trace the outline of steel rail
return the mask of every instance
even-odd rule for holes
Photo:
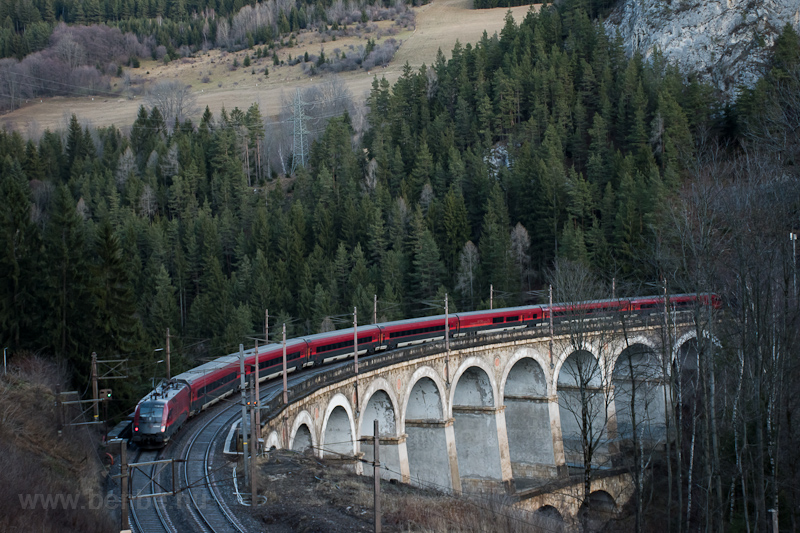
[[[160,498],[147,499],[131,499],[129,507],[133,529],[139,533],[152,533],[157,532],[178,533],[160,507]],[[130,471],[130,481],[131,495],[142,494],[154,494],[153,476],[157,473],[158,464],[152,464],[150,479],[146,479],[142,474],[136,475],[136,469]],[[140,449],[137,453],[133,463],[137,463],[143,455],[153,454],[153,461],[160,453],[156,451],[145,451]],[[148,490],[150,492],[142,492]]]
[[[211,453],[217,443],[218,436],[235,417],[231,417],[229,412],[239,406],[232,406],[222,410],[211,418],[196,431],[190,440],[184,452],[185,461],[183,467],[184,479],[193,507],[190,512],[203,530],[218,533],[229,531],[236,531],[242,533],[246,531],[226,505],[217,494],[215,488],[216,483],[211,465]],[[201,485],[205,490],[204,495],[210,495],[216,506],[210,507],[206,505],[206,497],[202,503],[198,502],[199,494],[195,495],[195,489],[199,489]],[[194,448],[197,444],[205,445],[205,449]],[[204,482],[198,486],[199,480]]]

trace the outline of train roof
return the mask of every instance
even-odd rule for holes
[[[343,335],[352,337],[354,328],[349,328],[339,329],[321,333],[301,337],[307,342],[312,343],[329,338]],[[373,324],[358,326],[358,332],[359,336],[363,334],[370,333],[378,330],[377,325]]]
[[[168,381],[164,380],[152,391],[140,400],[139,404],[149,401],[169,401],[178,395],[183,389],[182,385],[176,378]]]
[[[407,325],[423,322],[432,321],[437,321],[439,320],[444,321],[445,315],[441,314],[442,315],[425,316],[411,319],[407,319],[396,321],[386,322],[378,324],[378,326],[387,327],[391,327]],[[455,313],[451,313],[449,318],[453,319],[456,318]]]
[[[274,350],[282,348],[282,343],[269,342],[269,344],[259,345],[258,349],[258,353],[261,354],[273,351]],[[287,339],[287,345],[292,339]]]
[[[489,309],[479,310],[467,312],[462,312],[454,313],[460,317],[464,316],[465,317],[477,316],[487,314],[495,314],[518,313],[536,308],[542,308],[542,305],[532,305],[528,306],[508,307],[507,308]]]
[[[215,372],[224,369],[229,368],[233,365],[238,365],[239,361],[239,354],[230,354],[205,363],[192,369],[186,371],[174,378],[191,384],[198,380]],[[244,351],[246,357],[254,355],[254,349]],[[238,371],[238,366],[233,367]]]

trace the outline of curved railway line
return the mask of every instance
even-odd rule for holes
[[[189,513],[202,531],[220,533],[230,531],[244,533],[246,530],[230,510],[219,494],[215,481],[215,473],[219,470],[214,467],[214,455],[219,443],[219,435],[238,417],[230,415],[230,409],[225,409],[210,418],[191,438],[183,454],[182,477],[192,503]]]
[[[131,525],[134,530],[141,533],[161,532],[172,533],[176,531],[167,517],[160,497],[131,500],[130,511]],[[135,470],[130,473],[130,486],[132,495],[148,495],[156,493],[155,486],[153,479],[157,474],[158,464],[153,464],[150,468],[149,477],[144,475],[141,470]],[[138,450],[133,461],[137,463],[155,461],[160,454],[156,451]]]
[[[183,429],[179,438],[175,439],[159,452],[151,451],[138,451],[136,461],[149,462],[159,456],[172,457],[180,460],[176,478],[182,498],[171,501],[169,497],[156,497],[151,499],[134,501],[131,507],[131,528],[138,533],[185,531],[192,530],[207,532],[241,532],[248,531],[223,498],[218,486],[220,482],[228,480],[229,475],[217,476],[228,463],[222,460],[223,440],[232,424],[241,418],[241,403],[234,397],[225,400],[189,422]],[[345,360],[308,369],[288,375],[289,403],[293,402],[323,387],[353,375],[353,360]],[[359,362],[362,373],[441,352],[444,346],[444,341],[434,341],[418,345],[386,351],[366,357]],[[502,341],[540,338],[551,334],[547,324],[534,327],[490,334],[474,334],[450,340],[453,348],[475,347]],[[263,422],[279,414],[283,408],[281,377],[277,377],[261,384],[260,401]],[[155,484],[141,474],[131,475],[131,494],[153,494]],[[660,317],[647,315],[629,316],[629,325],[652,325],[652,321],[661,321]],[[552,332],[556,335],[563,333],[568,323],[556,324]],[[158,475],[162,478],[167,474],[163,471]]]
[[[158,451],[137,449],[132,462],[145,463],[171,457],[177,460],[175,480],[179,485],[180,500],[173,502],[169,501],[171,497],[156,497],[130,501],[130,525],[133,532],[140,533],[176,533],[189,527],[193,530],[208,533],[243,533],[248,530],[239,520],[219,492],[218,483],[228,475],[218,476],[228,465],[220,461],[220,452],[228,429],[241,418],[241,406],[237,399],[217,406],[185,427],[183,437]],[[157,482],[166,488],[171,485],[165,484],[166,468],[158,473],[158,465],[148,466],[150,479],[139,470],[130,472],[130,495],[146,495],[168,491],[158,487]],[[340,362],[288,376],[289,386],[295,386],[348,363]],[[280,377],[261,384],[260,397],[262,406],[280,396]]]

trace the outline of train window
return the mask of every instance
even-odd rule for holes
[[[505,321],[508,322],[515,322],[519,321],[519,316],[509,316],[511,317],[506,317]]]
[[[431,332],[440,331],[444,331],[444,325],[439,326],[434,326],[425,328],[421,328],[410,330],[394,332],[390,333],[390,338],[395,338],[405,336],[418,335]]]
[[[647,304],[642,304],[640,305],[640,309],[651,309],[655,308],[659,306],[659,304],[655,303],[649,303]]]
[[[287,355],[287,360],[292,360],[297,358],[300,357],[301,353],[302,352],[299,351],[288,354]]]
[[[502,317],[494,317],[492,321],[493,324],[501,323],[504,322],[504,318]]]
[[[158,422],[162,419],[163,413],[163,404],[155,403],[145,403],[140,406],[140,420],[144,423],[149,422],[151,423]]]
[[[333,344],[325,345],[317,348],[317,353],[319,353],[333,350],[338,349],[349,346],[353,346],[353,341],[340,342]]]

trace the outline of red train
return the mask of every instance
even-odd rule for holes
[[[139,402],[135,411],[133,427],[133,441],[141,445],[163,446],[188,418],[239,389],[240,379],[240,363],[238,354],[231,354],[191,369],[160,385]],[[636,298],[588,301],[578,304],[561,304],[518,307],[450,314],[448,320],[451,339],[475,333],[520,329],[548,323],[551,315],[555,323],[578,316],[600,316],[619,312],[642,315],[662,313],[665,298],[658,296]],[[414,344],[445,339],[445,315],[438,315],[358,327],[358,353],[368,355],[381,350],[390,350]],[[334,360],[348,357],[353,354],[354,335],[353,327],[289,340],[286,344],[288,372]],[[283,344],[269,344],[258,349],[259,378],[266,380],[282,373]],[[670,297],[670,310],[688,310],[697,303],[721,308],[719,296],[706,294],[683,294]],[[250,373],[256,362],[255,349],[245,351],[246,374]]]

